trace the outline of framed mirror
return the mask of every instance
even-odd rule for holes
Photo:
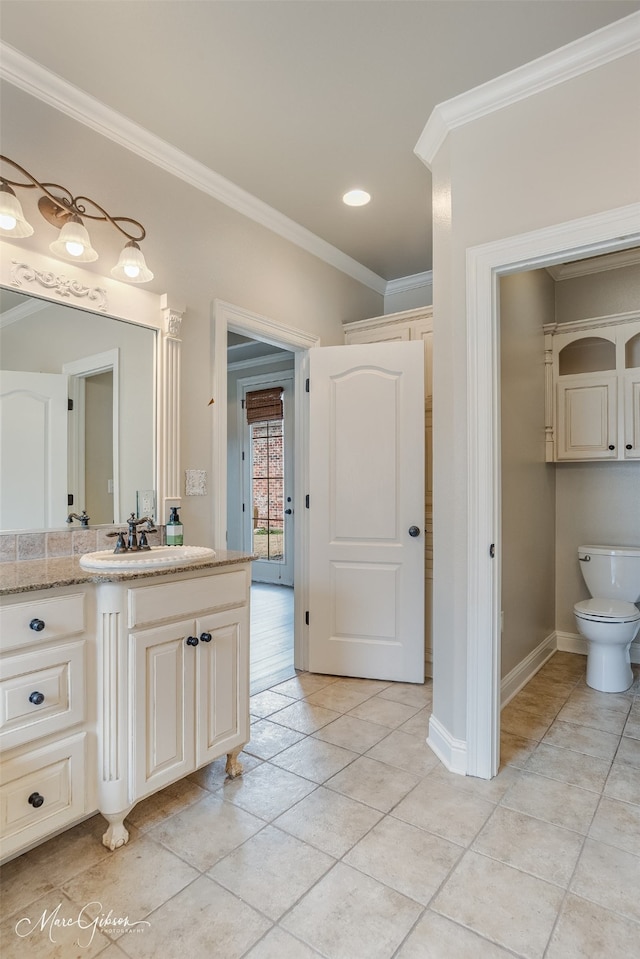
[[[30,254],[29,263],[16,258],[17,248],[4,242],[0,243],[0,391],[2,491],[0,498],[0,531],[64,528],[68,514],[87,512],[91,525],[121,525],[132,511],[163,523],[168,505],[179,505],[177,426],[179,415],[179,338],[182,312],[169,307],[166,298],[70,266],[74,276],[61,272],[62,263]]]

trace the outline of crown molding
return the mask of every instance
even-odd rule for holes
[[[634,248],[602,256],[565,263],[562,263],[547,267],[547,271],[555,281],[560,281],[572,278],[640,264],[640,249]]]
[[[543,333],[551,335],[586,331],[595,328],[604,328],[630,324],[640,321],[640,311],[636,310],[623,313],[613,314],[597,317],[589,317],[577,320],[568,321],[563,323],[555,321],[543,325]]]
[[[192,186],[268,229],[380,294],[385,294],[386,281],[354,259],[211,169],[47,69],[4,42],[0,41],[0,78]]]
[[[438,105],[434,109],[413,151],[429,168],[448,134],[451,130],[490,114],[640,49],[640,12],[636,12],[547,54]]]
[[[385,295],[390,295],[408,291],[415,289],[433,285],[433,271],[426,271],[422,273],[410,275],[387,281],[385,291]]]
[[[30,298],[22,303],[7,310],[0,314],[0,328],[4,328],[16,322],[19,322],[27,317],[48,308],[49,304],[46,300],[42,300]]]

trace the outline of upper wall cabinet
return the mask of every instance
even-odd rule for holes
[[[433,327],[433,307],[429,306],[350,323],[344,325],[346,344],[370,343],[422,339],[425,346],[425,394],[427,398],[427,409],[431,408],[432,386],[432,349]]]
[[[547,387],[547,461],[640,460],[640,321],[624,316],[582,321],[578,323],[545,325]]]

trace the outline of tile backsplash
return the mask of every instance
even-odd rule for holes
[[[16,532],[12,533],[0,533],[0,562],[10,562],[47,559],[81,554],[115,547],[115,542],[110,533],[123,531],[123,525],[80,528]],[[147,533],[148,541],[151,546],[162,545],[164,541],[164,527],[158,526],[155,533]]]

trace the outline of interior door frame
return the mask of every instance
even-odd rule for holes
[[[308,432],[308,405],[305,401],[305,382],[308,375],[308,349],[322,344],[319,337],[301,330],[285,326],[265,317],[224,301],[215,299],[213,304],[211,350],[213,412],[212,433],[212,484],[217,493],[212,518],[213,548],[227,549],[227,332],[235,332],[290,351],[294,354],[294,412],[295,434],[294,469],[295,483],[293,507],[297,518],[294,530],[294,664],[297,669],[306,669],[308,664],[308,649],[305,615],[308,590],[308,562],[309,538],[308,515],[305,506],[305,494],[308,489],[309,467]]]
[[[499,276],[545,267],[569,260],[577,260],[640,245],[640,203],[627,206],[467,249],[467,448],[469,517],[467,547],[467,608],[475,610],[473,618],[467,617],[467,679],[466,774],[483,778],[495,776],[499,766],[501,547],[500,352]],[[490,544],[496,545],[497,561],[490,556]]]

